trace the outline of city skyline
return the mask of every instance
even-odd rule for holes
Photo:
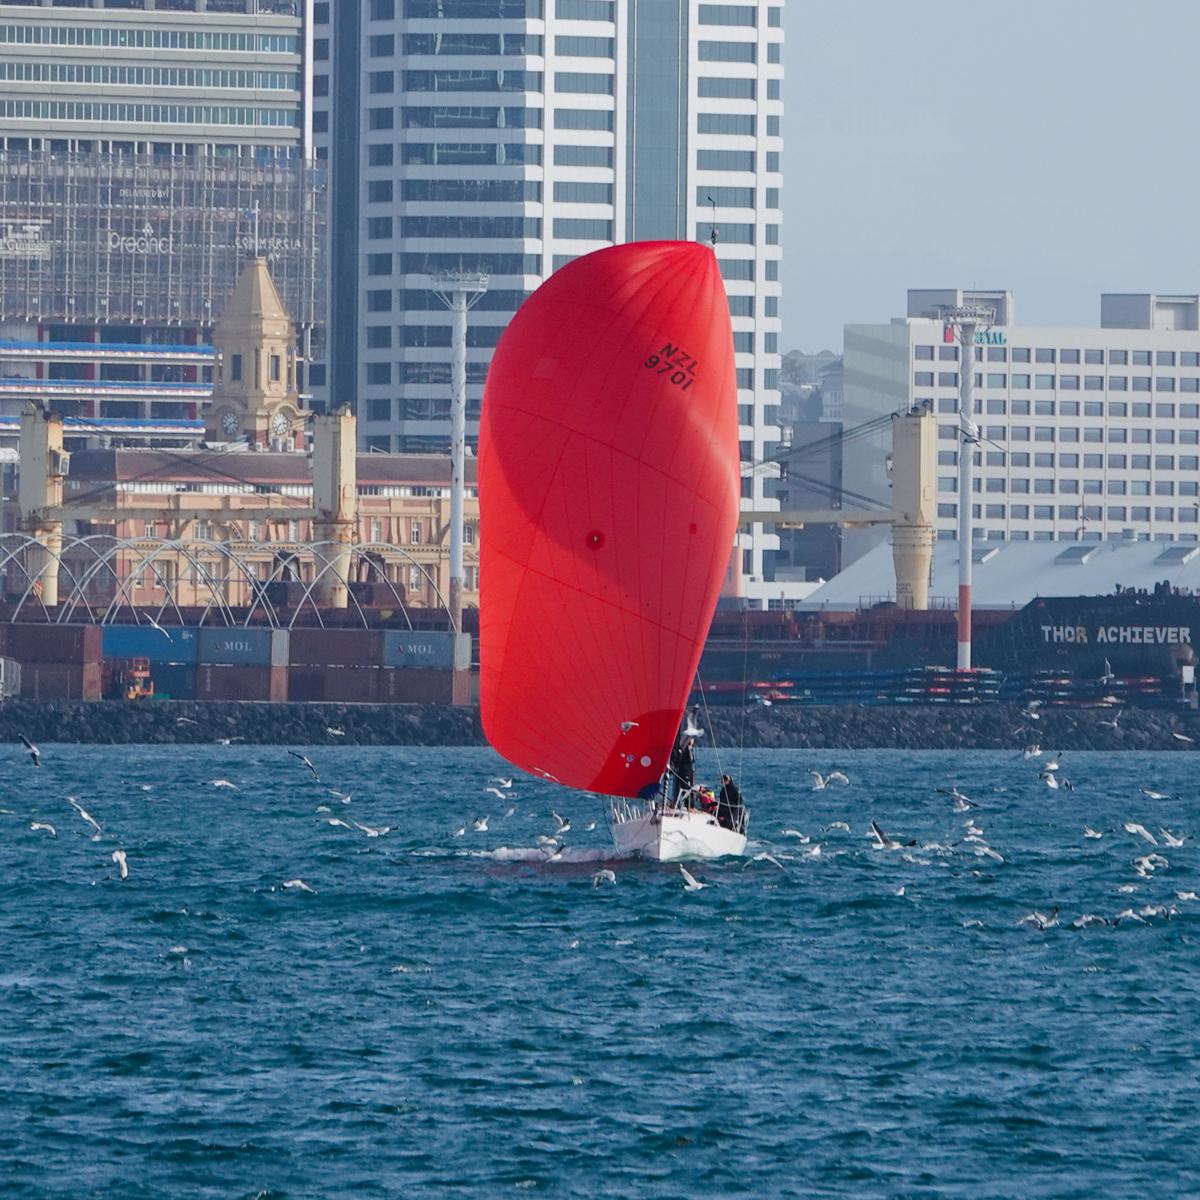
[[[1101,292],[1193,293],[1200,290],[1196,237],[1185,220],[1172,221],[1173,197],[1192,181],[1188,166],[1191,67],[1190,48],[1200,30],[1200,9],[1176,0],[1136,9],[1117,0],[1061,0],[1053,6],[1020,0],[1004,9],[954,7],[918,0],[899,6],[878,0],[814,1],[785,10],[783,351],[841,350],[844,324],[886,321],[903,312],[908,287],[1001,288],[1016,292],[1018,324],[1098,327]],[[980,232],[969,243],[968,218]]]

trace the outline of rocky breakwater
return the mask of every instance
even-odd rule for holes
[[[1200,750],[1200,715],[1174,710],[1132,709],[1075,709],[1044,710],[1036,722],[1011,705],[975,705],[958,707],[756,706],[746,710],[714,708],[704,717],[718,745],[769,748],[1019,749],[1036,741],[1047,750]],[[431,705],[358,705],[326,703],[102,702],[40,701],[18,698],[0,704],[0,741],[16,742],[21,733],[38,742],[129,743],[208,743],[232,737],[252,744],[483,745],[478,708]]]

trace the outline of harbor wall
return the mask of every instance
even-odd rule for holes
[[[871,708],[852,706],[816,706],[714,710],[702,718],[709,735],[726,754],[739,748],[858,749],[990,749],[1015,751],[1035,740],[1048,750],[1168,750],[1186,753],[1200,749],[1200,717],[1191,712],[1130,708],[1123,711],[1117,731],[1102,722],[1112,719],[1104,710],[1062,710],[1049,712],[1033,724],[1015,706],[983,704],[959,708],[931,707]],[[142,703],[35,700],[23,696],[0,704],[0,741],[16,743],[21,733],[38,742],[143,743],[211,743],[218,738],[236,736],[251,744],[323,745],[484,745],[477,707],[426,704],[346,705],[324,703],[150,702]]]

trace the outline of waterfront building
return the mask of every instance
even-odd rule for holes
[[[471,312],[468,334],[468,442],[476,439],[483,381],[492,350],[515,309],[546,277],[582,253],[629,240],[715,237],[733,316],[746,506],[762,512],[777,507],[778,466],[760,466],[778,446],[781,237],[782,4],[765,0],[720,4],[681,0],[371,0],[314,5],[314,139],[333,176],[330,294],[332,356],[325,395],[355,405],[365,448],[395,451],[442,451],[449,445],[451,316],[436,293],[439,274],[457,270],[486,273],[489,287]],[[750,600],[766,593],[779,538],[761,522],[741,534],[742,593]]]
[[[211,326],[248,257],[263,254],[300,329],[305,356],[318,351],[323,299],[324,181],[311,162],[310,35],[303,5],[293,0],[83,0],[76,4],[0,3],[0,414],[13,415],[32,396],[69,415],[126,419],[197,419],[212,387]]]
[[[976,337],[972,420],[978,425],[973,510],[976,538],[986,541],[1200,540],[1200,295],[1102,294],[1098,327],[1018,325],[1011,291],[910,290],[906,315],[881,325],[846,325],[844,416],[847,429],[914,404],[931,404],[939,419],[937,537],[954,539],[957,519],[959,346],[936,313],[938,305],[980,304],[995,309],[995,322]],[[842,472],[857,488],[887,502],[887,430],[878,437],[847,444]],[[848,530],[842,552],[849,563],[884,534]]]

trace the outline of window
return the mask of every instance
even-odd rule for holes
[[[369,239],[387,239],[392,237],[393,231],[392,217],[372,217],[367,220],[367,233]]]
[[[1151,353],[1147,350],[1138,350],[1133,352],[1132,357],[1132,364],[1145,366],[1151,364]]]
[[[1109,469],[1117,469],[1122,470],[1127,469],[1127,456],[1124,454],[1108,454],[1108,465]]]
[[[1147,392],[1151,390],[1151,381],[1149,376],[1135,376],[1132,380],[1132,391],[1143,391]]]
[[[556,109],[553,115],[555,128],[569,130],[588,130],[609,132],[613,130],[614,115],[612,109],[571,109]]]
[[[939,502],[937,506],[937,514],[939,518],[957,518],[957,503]]]
[[[1173,377],[1165,376],[1157,376],[1155,380],[1155,390],[1161,392],[1174,392],[1176,389],[1176,382]]]
[[[602,37],[574,36],[557,36],[554,41],[554,50],[559,56],[572,57],[612,58],[614,49],[613,39]]]
[[[1110,365],[1128,365],[1128,355],[1126,351],[1120,350],[1109,350],[1109,361]]]
[[[1108,382],[1108,387],[1109,391],[1127,391],[1127,377],[1123,376],[1110,376]]]
[[[706,170],[737,172],[755,172],[755,151],[700,149],[697,153],[697,169]]]
[[[1038,363],[1054,363],[1056,359],[1055,349],[1051,348],[1044,348],[1038,347],[1035,352],[1035,361]]]
[[[380,325],[376,326],[368,326],[366,332],[366,344],[369,349],[377,349],[390,348],[392,344],[392,334],[390,325]]]
[[[1103,390],[1104,384],[1104,380],[1103,376],[1097,375],[1086,375],[1084,378],[1084,390]]]
[[[368,201],[374,203],[390,203],[393,199],[393,185],[391,180],[372,180],[368,182],[367,195]]]
[[[369,166],[391,166],[393,162],[393,147],[391,143],[369,144],[367,150]]]
[[[698,118],[698,133],[703,134],[723,134],[739,136],[754,136],[756,132],[756,120],[753,114],[718,113],[699,113]]]
[[[366,364],[366,382],[370,385],[391,385],[391,364],[386,362],[372,362]]]
[[[945,387],[957,387],[959,383],[959,377],[958,372],[951,372],[943,371],[938,373],[937,378],[938,386]]]
[[[1064,401],[1059,402],[1058,410],[1060,416],[1078,416],[1080,412],[1080,406],[1078,401]]]
[[[1054,480],[1039,478],[1034,480],[1034,490],[1035,494],[1053,494],[1055,489],[1054,484]]]
[[[699,98],[741,99],[754,100],[756,97],[755,80],[750,78],[718,78],[701,76],[698,80],[698,94]]]
[[[556,145],[554,149],[554,164],[561,166],[594,167],[611,168],[613,163],[613,148],[604,146],[590,146]]]
[[[613,95],[613,76],[608,74],[577,72],[555,72],[555,90],[560,93],[590,94]]]
[[[1051,374],[1037,374],[1035,377],[1035,387],[1040,390],[1053,390],[1055,387],[1055,376]]]
[[[1033,507],[1033,515],[1035,520],[1053,520],[1053,506],[1045,505],[1039,505]]]
[[[393,35],[375,35],[369,38],[368,47],[368,53],[370,57],[385,57],[392,56],[395,52],[395,41]]]
[[[557,238],[587,240],[612,241],[613,222],[599,219],[556,218],[553,222],[553,236]]]
[[[1064,349],[1059,352],[1059,361],[1064,364],[1078,364],[1080,361],[1080,352],[1076,349]]]
[[[370,72],[368,76],[370,94],[385,94],[394,92],[395,78],[393,70]]]
[[[1030,388],[1031,378],[1029,374],[1020,374],[1014,373],[1011,377],[1013,389],[1022,390],[1027,390]]]
[[[368,398],[367,405],[367,420],[374,422],[386,422],[391,420],[391,398]]]
[[[756,59],[756,43],[752,41],[703,41],[699,42],[699,62],[755,63]]]
[[[557,17],[565,19],[588,20],[612,22],[614,10],[613,0],[555,0],[554,12]],[[541,16],[540,12],[535,15]]]
[[[390,275],[392,268],[392,256],[389,252],[380,254],[367,254],[367,275]]]
[[[556,202],[611,204],[613,189],[611,183],[602,183],[559,181],[554,184],[553,197]]]
[[[753,29],[756,25],[756,8],[746,5],[720,4],[700,4],[699,9],[699,24],[749,27]]]
[[[1012,362],[1017,363],[1029,363],[1031,360],[1031,353],[1029,348],[1013,348],[1012,353]]]
[[[280,382],[281,378],[281,355],[272,353],[269,357],[269,377],[271,382]]]
[[[1079,376],[1075,375],[1062,375],[1059,379],[1059,387],[1063,390],[1079,390],[1080,383]]]
[[[938,347],[938,358],[942,361],[952,361],[957,362],[959,358],[959,349],[957,345],[942,345]]]
[[[1030,511],[1028,505],[1020,504],[1010,506],[1010,514],[1013,519],[1024,520],[1028,520]]]
[[[1022,494],[1026,495],[1030,493],[1030,480],[1027,478],[1018,478],[1011,480],[1010,491],[1015,494]]]
[[[1104,362],[1104,351],[1101,349],[1088,349],[1084,351],[1084,363],[1092,365],[1102,365]]]
[[[989,504],[985,506],[985,517],[993,519],[1003,519],[1005,515],[1006,506],[1002,504]]]
[[[986,411],[988,414],[1001,415],[1005,414],[1007,406],[1005,400],[996,398],[989,398],[986,402]]]
[[[934,347],[930,345],[918,345],[914,347],[914,359],[921,361],[932,361],[934,357]]]
[[[1037,400],[1034,406],[1035,415],[1042,416],[1053,416],[1055,413],[1055,405],[1053,401]]]
[[[232,381],[241,381],[243,377],[243,355],[235,353],[231,357],[231,363],[230,376]]]

